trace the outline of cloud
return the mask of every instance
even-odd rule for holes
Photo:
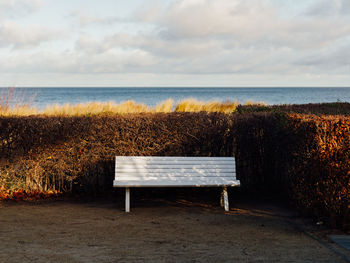
[[[42,43],[55,39],[63,32],[60,30],[53,29],[47,26],[28,24],[17,22],[17,20],[26,16],[39,10],[42,4],[40,0],[0,0],[0,48],[6,47],[10,47],[13,49],[28,49],[38,47]]]
[[[335,16],[335,15],[339,16],[349,15],[350,13],[350,1],[348,0],[318,0],[305,11],[305,14],[309,16],[317,16],[321,17],[328,16]]]
[[[313,52],[312,54],[308,54],[293,63],[294,64],[299,67],[303,67],[306,70],[310,72],[320,72],[320,70],[330,73],[336,73],[341,74],[339,73],[345,74],[350,72],[350,44],[344,44],[337,48],[332,50],[324,50],[321,52]]]
[[[84,27],[90,25],[102,25],[100,26],[112,25],[116,23],[123,23],[127,22],[126,19],[123,19],[117,16],[100,17],[86,14],[80,10],[75,10],[70,13],[66,16],[70,19],[74,21],[73,22],[77,24],[81,27]]]
[[[155,29],[149,32],[118,33],[105,36],[102,40],[86,36],[80,37],[76,43],[76,50],[102,56],[107,52],[122,52],[129,53],[135,51],[142,52],[152,59],[152,63],[147,63],[135,71],[161,73],[218,74],[225,73],[230,74],[267,73],[292,74],[301,73],[305,67],[295,61],[308,61],[310,54],[321,55],[338,42],[348,37],[350,33],[350,23],[344,23],[347,18],[339,17],[330,19],[313,17],[303,14],[295,17],[283,18],[279,15],[278,7],[267,1],[258,1],[222,0],[218,1],[198,0],[184,0],[173,2],[167,6],[162,6],[159,2],[137,10],[133,16],[134,22],[152,24]],[[315,65],[316,69],[325,70],[322,65]],[[131,70],[131,67],[122,67],[123,70]]]
[[[286,62],[293,54],[289,49],[282,49],[277,51],[273,54],[267,53],[262,53],[261,50],[252,48],[247,49],[238,47],[233,48],[223,47],[221,41],[193,42],[184,41],[173,43],[163,39],[157,39],[147,36],[124,34],[116,34],[99,41],[87,35],[77,40],[75,52],[80,53],[80,61],[88,61],[92,69],[94,62],[101,70],[103,62],[107,65],[104,69],[108,72],[130,72],[192,74],[211,74],[232,73],[265,72],[267,68],[275,67],[275,71],[278,64]],[[278,57],[285,57],[279,60]]]
[[[9,46],[15,48],[29,48],[36,47],[42,43],[52,40],[57,38],[57,36],[61,35],[59,31],[48,28],[41,26],[33,25],[23,26],[14,22],[10,21],[5,21],[0,24],[0,47],[7,47]]]
[[[337,0],[329,1],[335,5],[329,5],[327,1],[320,0],[295,15],[283,16],[277,1],[261,0],[244,1],[240,0],[177,0],[165,5],[162,1],[151,2],[136,11],[132,16],[121,19],[117,16],[101,17],[86,15],[84,10],[71,12],[70,17],[79,26],[72,31],[65,51],[48,48],[48,44],[40,50],[31,48],[56,39],[62,35],[53,28],[19,24],[7,21],[3,22],[0,28],[0,45],[22,50],[1,56],[2,61],[7,61],[6,65],[0,66],[0,72],[22,72],[27,73],[44,72],[49,73],[99,75],[104,74],[126,74],[130,73],[164,75],[178,74],[183,75],[235,75],[239,76],[252,74],[259,75],[279,75],[328,74],[349,73],[350,49],[350,17],[345,14],[350,1],[346,0]],[[132,23],[133,26],[119,27],[114,23]],[[97,33],[96,27],[87,25],[103,25]]]
[[[178,40],[174,42],[170,40],[164,39],[158,36],[150,35],[143,35],[141,34],[135,35],[124,33],[119,33],[114,35],[108,36],[104,38],[100,46],[101,50],[120,49],[128,50],[133,49],[141,49],[160,57],[172,58],[185,57],[189,59],[194,57],[206,55],[216,49],[222,48],[216,44],[220,44],[215,40],[206,42]],[[96,41],[94,44],[96,45]]]
[[[85,35],[87,34],[80,36],[75,43],[75,51],[78,52],[82,52],[82,51],[86,52],[95,53],[99,53],[102,51],[101,48],[101,43],[89,35]]]
[[[330,19],[318,18],[311,19],[306,16],[301,16],[289,18],[283,18],[279,15],[278,7],[268,1],[254,0],[250,1],[236,0],[221,0],[217,1],[203,0],[182,0],[174,2],[167,7],[163,13],[158,13],[154,10],[163,10],[159,8],[148,7],[152,11],[144,10],[144,15],[139,11],[134,17],[142,22],[152,22],[158,29],[158,37],[171,41],[188,40],[195,39],[199,41],[205,41],[208,39],[217,39],[235,46],[258,47],[265,49],[271,47],[288,47],[296,49],[311,49],[318,46],[325,46],[343,37],[347,36],[350,32],[350,23],[344,23],[350,19],[342,18],[334,18]],[[343,0],[342,6],[345,5]]]
[[[26,15],[39,9],[41,5],[41,1],[39,0],[0,0],[0,20],[4,18],[9,18],[20,17]]]
[[[1,58],[6,61],[6,64],[0,64],[0,72],[5,73],[35,73],[39,72],[44,73],[86,74],[116,73],[135,72],[143,72],[145,67],[151,67],[155,62],[155,58],[146,52],[141,50],[132,50],[128,52],[120,52],[111,50],[101,53],[79,52],[75,52],[68,51],[59,53],[38,51],[24,54],[14,54]]]
[[[172,39],[191,38],[198,38],[228,36],[237,36],[241,38],[249,37],[260,33],[257,28],[271,29],[275,28],[274,19],[276,15],[272,6],[262,1],[252,0],[247,3],[247,1],[227,0],[212,1],[206,0],[182,0],[171,3],[162,13],[155,12],[164,10],[150,6],[148,11],[145,7],[143,13],[139,11],[136,15],[136,18],[143,22],[151,22],[157,25],[161,31],[161,35],[166,38]]]

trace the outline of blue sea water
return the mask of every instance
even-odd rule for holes
[[[43,108],[48,105],[69,103],[74,104],[95,101],[103,102],[112,101],[119,103],[127,100],[131,100],[153,106],[160,102],[170,98],[177,102],[186,98],[194,98],[198,100],[207,101],[213,100],[224,101],[229,100],[243,103],[249,100],[256,101],[261,101],[270,104],[299,104],[310,103],[333,102],[341,101],[342,102],[350,102],[350,88],[268,88],[187,88],[183,87],[179,88],[128,88],[130,87],[106,88],[102,87],[98,88],[57,88],[23,88],[25,95],[32,99],[31,104],[39,108]]]

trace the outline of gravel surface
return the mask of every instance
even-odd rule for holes
[[[319,232],[314,224],[308,223],[294,212],[283,206],[264,201],[248,202],[237,201],[231,205],[231,211],[225,213],[217,204],[207,204],[182,200],[144,199],[132,204],[131,213],[124,213],[123,208],[123,200],[117,201],[106,200],[81,202],[71,201],[19,202],[0,202],[0,262],[347,262],[346,257],[350,258],[346,251],[341,250],[328,240],[324,230]]]

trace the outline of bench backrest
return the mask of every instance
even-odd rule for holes
[[[114,187],[161,187],[184,186],[234,186],[239,185],[239,180],[236,179],[235,158],[231,157],[155,157],[117,156],[116,161]]]

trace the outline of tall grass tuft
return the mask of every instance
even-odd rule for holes
[[[0,112],[4,112],[7,111],[10,107],[10,102],[12,99],[14,90],[12,89],[1,89],[0,92]]]
[[[35,98],[36,94],[29,94],[23,89],[17,89],[12,87],[10,88],[0,88],[0,116],[13,116],[11,115],[19,116],[26,116],[35,114],[39,114],[39,111],[29,106]]]
[[[157,112],[168,113],[173,111],[174,100],[170,99],[167,100],[160,103],[155,106],[155,111]]]
[[[250,100],[249,100],[245,102],[245,105],[248,106],[266,106],[266,103],[264,102],[260,102],[262,101],[257,102]]]
[[[191,99],[186,99],[181,101],[177,104],[175,108],[175,112],[199,112],[203,111],[212,112],[218,112],[231,113],[237,110],[237,106],[240,104],[237,102],[226,101],[222,102],[214,101],[205,102],[190,98]]]

